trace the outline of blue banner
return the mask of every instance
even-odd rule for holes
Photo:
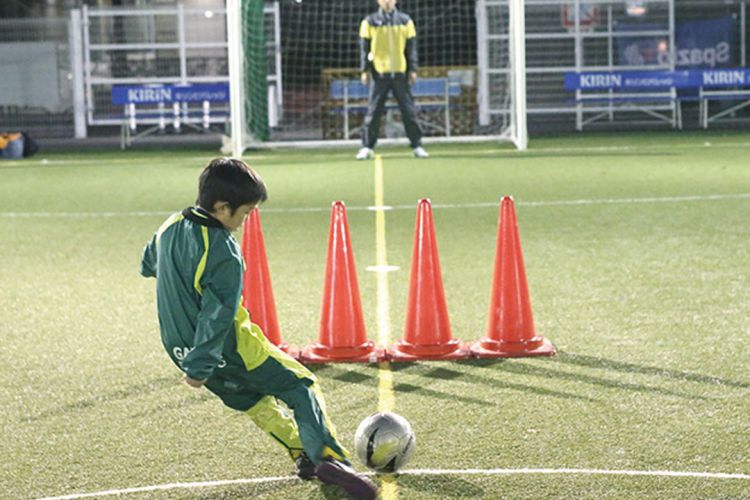
[[[638,91],[680,89],[695,89],[700,87],[713,88],[743,86],[750,85],[750,68],[730,68],[726,69],[698,70],[656,71],[623,71],[601,72],[569,72],[565,74],[564,85],[565,90],[625,90]]]
[[[683,68],[705,68],[730,67],[736,64],[736,52],[732,46],[735,39],[736,21],[730,16],[720,18],[691,21],[683,21],[675,23],[675,66]],[[669,39],[666,34],[662,36],[620,36],[616,38],[619,64],[623,66],[669,64]],[[617,33],[645,31],[665,31],[669,29],[666,24],[627,24],[618,24],[616,28]]]
[[[736,62],[732,48],[735,35],[736,23],[731,16],[721,18],[693,21],[683,21],[675,24],[676,56],[675,66],[682,67],[705,68],[732,67]]]
[[[119,105],[132,104],[151,104],[181,102],[229,102],[229,87],[227,82],[220,83],[204,83],[183,85],[177,84],[112,86],[112,104]]]

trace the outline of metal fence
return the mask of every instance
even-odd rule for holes
[[[673,88],[649,93],[615,94],[611,91],[592,93],[572,92],[563,88],[564,73],[575,71],[636,71],[683,70],[697,68],[745,67],[747,44],[746,2],[742,0],[715,2],[704,0],[650,0],[646,2],[627,2],[619,0],[526,0],[526,13],[528,122],[531,131],[568,130],[601,126],[619,129],[635,128],[651,125],[681,128],[698,128],[702,123],[698,115],[704,103],[698,98],[699,90],[683,91]],[[750,118],[746,109],[730,113],[737,118]],[[736,108],[735,103],[727,101],[717,104],[721,109]],[[628,5],[643,6],[644,12],[628,12]]]
[[[192,10],[173,7],[147,11],[89,10],[81,13],[78,27],[74,18],[0,19],[0,130],[27,130],[38,137],[66,137],[120,133],[109,126],[121,123],[123,109],[112,104],[111,89],[114,84],[125,83],[222,81],[227,79],[225,15],[222,10]],[[701,127],[699,102],[683,94],[621,110],[614,101],[585,100],[583,94],[564,90],[564,74],[571,71],[626,69],[680,69],[694,67],[745,67],[747,63],[747,0],[648,0],[645,16],[628,15],[626,0],[526,0],[526,52],[528,119],[530,132],[565,131],[601,126],[616,128],[640,127],[646,118],[658,126],[677,126],[680,120],[684,128]],[[269,118],[278,138],[327,137],[320,117],[322,101],[329,93],[320,68],[329,63],[308,55],[309,50],[330,51],[338,68],[356,68],[356,17],[351,11],[326,10],[326,20],[338,35],[329,43],[321,44],[320,34],[309,26],[312,15],[304,15],[305,4],[269,2],[266,12],[266,37],[269,42]],[[452,56],[447,64],[466,69],[478,65],[476,38],[478,24],[473,18],[474,0],[454,0],[450,6],[469,17],[459,26],[445,25],[443,21],[427,22],[426,0],[402,0],[401,6],[417,20],[421,53],[424,66],[445,65],[437,57]],[[476,115],[475,129],[481,129],[482,115],[504,107],[508,77],[501,54],[507,53],[507,30],[496,24],[506,17],[500,0],[487,0],[488,4],[498,1],[497,11],[488,10],[488,36],[492,39],[487,60],[490,78],[488,95],[471,96],[489,107]],[[730,28],[726,47],[681,47],[680,30],[690,23],[726,19]],[[718,99],[712,106],[715,112],[727,111],[714,125],[727,118],[750,119],[750,108]],[[312,39],[293,41],[303,26]],[[457,42],[448,46],[443,42],[449,33]],[[291,111],[298,105],[304,112],[296,116]],[[674,103],[684,97],[678,111]],[[80,51],[70,49],[80,43]]]
[[[69,20],[65,18],[27,18],[23,19],[0,19],[0,89],[0,130],[23,130],[37,136],[56,137],[69,137],[73,135],[73,96],[72,87],[73,75],[71,71],[69,48]]]
[[[123,109],[112,104],[112,87],[116,85],[215,82],[227,80],[225,17],[224,10],[186,9],[179,6],[175,8],[145,9],[84,9],[82,19],[86,96],[87,122],[90,126],[122,124]]]

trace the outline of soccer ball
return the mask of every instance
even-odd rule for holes
[[[415,450],[416,440],[410,424],[403,416],[390,412],[379,412],[366,417],[359,425],[355,434],[355,449],[358,459],[369,468],[377,472],[393,473],[397,471],[407,463]]]

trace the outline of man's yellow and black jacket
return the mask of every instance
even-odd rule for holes
[[[369,71],[384,75],[400,73],[416,72],[418,64],[416,41],[416,31],[414,23],[408,15],[396,9],[388,13],[381,9],[367,16],[361,23],[359,32],[360,40],[360,70],[364,72]]]

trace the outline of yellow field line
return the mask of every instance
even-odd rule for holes
[[[375,211],[376,223],[376,266],[382,270],[376,273],[377,279],[377,310],[378,332],[378,345],[385,347],[390,344],[390,328],[388,282],[386,242],[385,219],[385,212],[383,208],[379,208]],[[393,373],[387,361],[379,364],[378,375],[379,379],[378,390],[378,411],[394,411]],[[384,207],[383,180],[383,164],[381,155],[375,155],[374,179],[375,195],[374,206],[379,207]],[[398,488],[395,479],[392,475],[383,475],[381,482],[381,499],[386,500],[395,500],[398,496]]]

